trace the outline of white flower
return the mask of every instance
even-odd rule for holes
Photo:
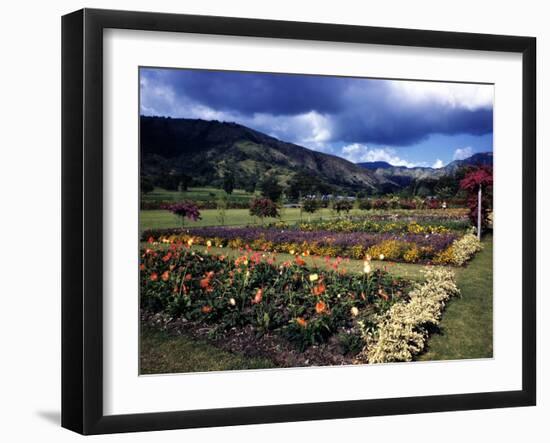
[[[379,258],[380,260],[384,260],[385,257],[384,254],[380,254]]]
[[[310,282],[314,282],[318,280],[318,274],[311,274],[309,277]]]
[[[370,261],[366,260],[363,263],[363,273],[365,274],[369,274],[371,271]]]
[[[236,302],[234,298],[230,298],[229,303],[231,306],[235,306],[236,304]]]
[[[209,239],[206,244],[208,246],[206,247],[211,247],[212,245],[212,243]]]
[[[359,313],[359,312],[358,308],[354,306],[355,307],[352,307],[350,311],[352,315],[352,316],[356,317]]]

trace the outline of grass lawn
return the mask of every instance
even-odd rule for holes
[[[181,220],[176,216],[165,210],[140,210],[140,231],[147,229],[176,228],[181,226]],[[225,215],[224,226],[243,226],[255,224],[261,225],[259,219],[251,216],[248,209],[227,209]],[[195,222],[187,220],[185,222],[185,227],[193,227],[220,226],[219,213],[217,209],[206,209],[200,211],[202,219]],[[289,222],[300,221],[300,208],[284,208],[280,210],[281,214],[281,219],[266,219],[265,224],[279,220]],[[303,221],[335,218],[336,216],[333,211],[327,208],[323,208],[310,216],[304,212],[302,219]],[[354,208],[349,214],[357,216],[365,212]]]
[[[140,374],[147,374],[178,373],[249,369],[268,368],[275,367],[270,360],[259,358],[247,358],[218,349],[207,343],[183,336],[173,336],[161,331],[155,331],[147,328],[141,330],[140,351]]]
[[[433,335],[428,342],[428,351],[420,356],[419,360],[441,360],[475,358],[490,358],[493,354],[493,259],[493,241],[492,236],[487,236],[483,241],[484,248],[467,266],[456,270],[457,283],[461,291],[461,298],[453,299],[445,310],[440,324],[441,332]]]
[[[186,191],[171,191],[160,188],[155,188],[152,192],[142,195],[142,200],[146,202],[157,201],[181,201],[185,200],[200,201],[215,201],[223,197],[227,197],[229,201],[238,202],[244,202],[248,203],[251,198],[255,195],[240,189],[236,189],[228,196],[223,189],[205,187],[199,188],[191,187]]]

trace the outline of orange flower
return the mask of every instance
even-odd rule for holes
[[[389,296],[386,294],[382,288],[381,287],[378,291],[378,295],[383,298],[383,299],[387,301],[388,299],[389,301]]]
[[[307,322],[304,318],[300,317],[298,317],[297,316],[296,321],[298,324],[300,326],[305,328],[307,326]]]
[[[172,254],[173,253],[169,252],[167,254],[162,257],[162,261],[165,262],[169,261],[171,259],[172,255]]]
[[[259,289],[258,289],[252,302],[253,304],[257,304],[261,303],[263,296],[263,289],[261,288]]]
[[[153,272],[150,277],[150,280],[153,281],[157,281],[158,279],[158,274],[155,272]]]
[[[202,313],[207,314],[211,312],[212,312],[213,308],[211,306],[207,305],[206,305],[202,307],[201,310]]]
[[[297,265],[302,266],[303,266],[307,263],[299,256],[296,256],[296,257],[295,261]]]
[[[169,271],[165,271],[161,276],[161,279],[166,282],[167,281],[168,281],[170,277],[170,273]]]
[[[145,270],[145,266],[143,263],[139,265],[141,266],[139,267],[140,271],[144,271]]]
[[[327,308],[326,304],[322,301],[320,301],[316,303],[315,309],[318,314],[321,314],[327,312]]]
[[[312,291],[314,295],[319,296],[323,294],[326,290],[326,287],[324,283],[321,283],[313,287]]]

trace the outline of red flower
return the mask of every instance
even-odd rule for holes
[[[186,280],[184,281],[190,281],[192,279],[192,275],[188,273],[189,274],[186,274],[184,279]]]
[[[261,288],[259,289],[258,289],[252,302],[253,304],[257,304],[261,303],[263,296],[263,289]]]
[[[145,266],[143,263],[139,265],[141,266],[139,267],[140,271],[144,271],[145,270]]]
[[[314,295],[319,296],[323,294],[326,290],[326,287],[324,283],[321,283],[314,287],[313,287],[312,291]]]
[[[326,304],[322,301],[320,301],[316,303],[315,309],[318,314],[321,314],[327,312],[327,308]]]
[[[163,262],[166,262],[170,260],[172,256],[172,254],[173,253],[169,252],[167,254],[162,257]]]
[[[304,266],[306,263],[300,256],[296,256],[295,260],[296,264],[300,266]]]
[[[153,281],[157,281],[158,279],[158,274],[155,272],[153,272],[150,277],[150,280]]]
[[[161,279],[166,282],[167,281],[168,281],[170,277],[170,273],[169,271],[165,271],[161,276]]]

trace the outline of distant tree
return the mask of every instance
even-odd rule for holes
[[[262,181],[259,186],[262,196],[263,196],[273,201],[277,201],[281,197],[283,190],[282,186],[278,182],[275,176],[270,175],[265,177]]]
[[[233,172],[229,172],[224,175],[223,186],[224,191],[229,195],[232,194],[233,191],[235,187],[235,178]]]
[[[316,177],[304,172],[298,172],[291,179],[286,193],[289,198],[296,200],[301,196],[305,196],[317,193],[322,182]]]
[[[140,179],[140,187],[141,193],[146,194],[153,191],[154,189],[153,181],[149,177],[145,176],[141,176]]]
[[[256,188],[256,181],[254,180],[248,180],[244,186],[244,190],[248,193],[252,194],[255,192]]]
[[[186,191],[188,190],[189,186],[191,186],[193,181],[192,177],[189,176],[185,174],[181,174],[180,177],[180,186],[179,184],[181,191],[187,192]]]

